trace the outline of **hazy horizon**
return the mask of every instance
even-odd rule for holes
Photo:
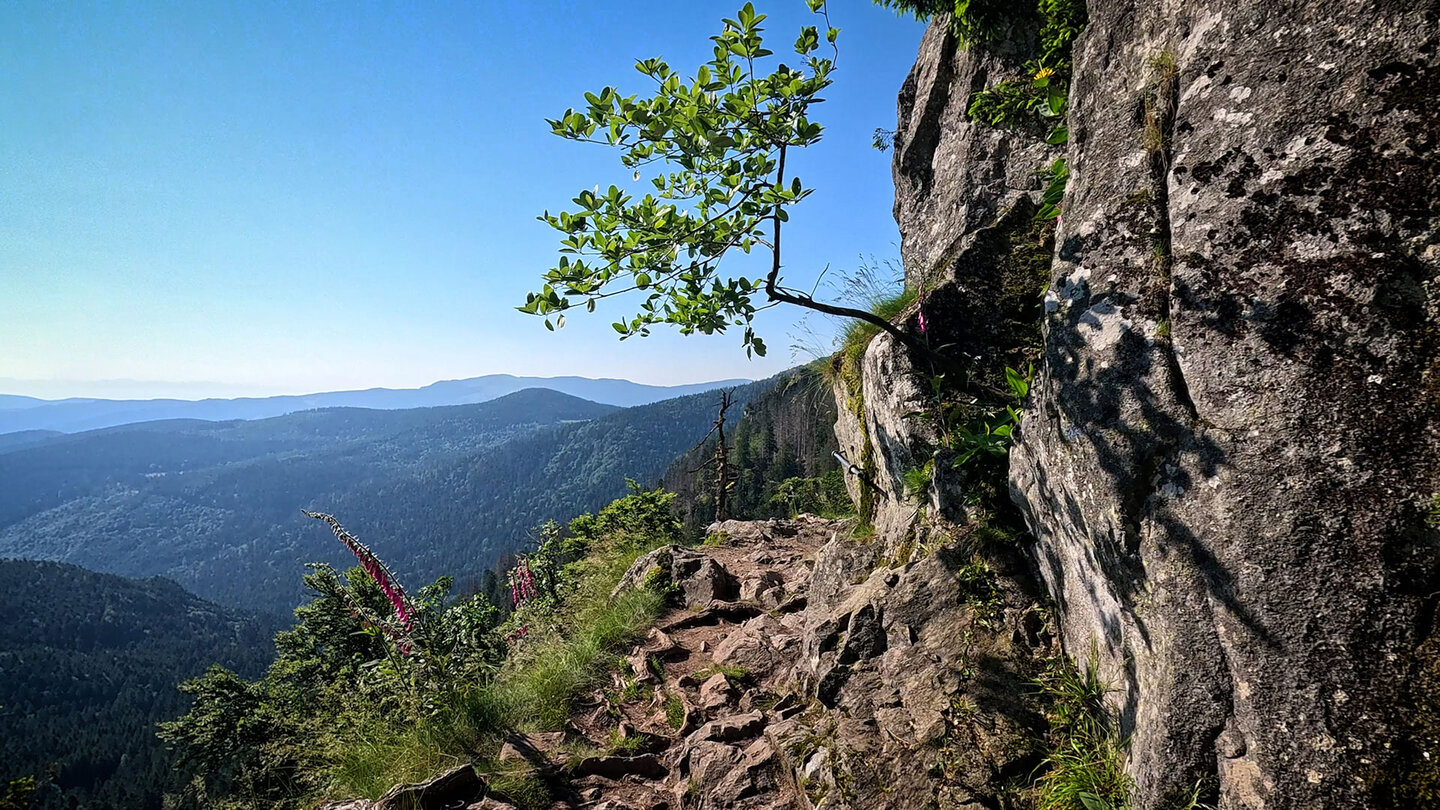
[[[375,389],[414,390],[441,383],[495,376],[548,379],[575,377],[592,380],[615,380],[649,386],[672,387],[693,385],[737,379],[752,381],[756,378],[698,376],[656,381],[648,381],[617,377],[580,374],[513,374],[509,372],[488,372],[433,380],[417,384],[380,384],[321,389],[291,389],[276,387],[267,390],[263,387],[208,381],[166,381],[115,379],[103,380],[27,380],[0,376],[0,395],[27,397],[50,401],[68,399],[105,399],[128,400],[174,399],[183,400],[262,398],[284,396],[305,396],[346,391],[359,391]]]

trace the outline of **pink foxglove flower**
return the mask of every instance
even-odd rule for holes
[[[335,535],[354,555],[367,575],[375,582],[394,609],[397,617],[407,632],[413,632],[413,612],[408,599],[399,584],[384,563],[367,547],[351,534],[331,515],[301,510],[305,515],[322,521],[329,525]]]
[[[917,321],[919,330],[922,335],[926,333],[926,323],[924,310],[925,296],[924,284],[922,283],[919,288],[917,298]]]

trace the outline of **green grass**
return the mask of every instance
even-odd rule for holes
[[[1114,726],[1114,720],[1105,701],[1106,689],[1100,678],[1093,662],[1083,673],[1062,655],[1039,680],[1041,695],[1052,703],[1048,716],[1050,727],[1046,757],[1037,771],[1039,775],[1035,783],[1035,810],[1127,810],[1133,784],[1124,769],[1125,746]]]
[[[664,708],[667,722],[672,728],[679,729],[683,727],[685,719],[685,711],[683,701],[677,696],[672,694],[667,697],[664,703]]]
[[[599,682],[599,676],[619,663],[615,651],[626,642],[634,640],[651,625],[663,606],[664,596],[650,590],[631,590],[618,597],[613,604],[593,606],[578,617],[574,632],[568,636],[556,635],[538,641],[526,653],[523,659],[504,670],[491,688],[498,705],[505,707],[507,725],[527,732],[560,729],[570,715],[574,698]]]
[[[543,782],[532,773],[501,773],[490,776],[487,781],[491,791],[499,794],[512,802],[518,810],[546,810],[551,807],[553,798]]]
[[[749,676],[749,670],[743,667],[716,664],[694,672],[691,677],[701,682],[717,674],[723,674],[728,680],[737,681],[743,680]]]
[[[857,412],[860,393],[861,362],[866,347],[881,331],[879,327],[866,321],[852,320],[847,323],[840,335],[839,348],[829,361],[818,367],[827,382],[833,384],[837,378],[845,382],[851,401],[849,405],[852,412]],[[872,286],[865,292],[856,296],[861,300],[854,302],[887,321],[892,321],[917,300],[916,290],[907,287],[895,292],[879,292],[875,282],[867,282]]]

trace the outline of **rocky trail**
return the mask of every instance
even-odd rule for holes
[[[963,536],[932,549],[904,550],[907,560],[889,559],[876,541],[851,539],[853,523],[802,516],[794,520],[716,523],[701,547],[664,547],[637,560],[617,589],[668,580],[677,602],[626,656],[627,665],[584,701],[564,731],[514,736],[500,752],[501,768],[508,776],[533,776],[546,785],[554,807],[605,810],[764,810],[832,808],[995,807],[997,795],[1035,766],[1034,743],[1044,724],[1029,680],[1052,645],[1044,620],[1015,571],[1002,570],[969,547]],[[493,780],[489,790],[467,765],[424,785],[402,786],[371,806],[376,810],[410,807],[503,810],[526,803]]]

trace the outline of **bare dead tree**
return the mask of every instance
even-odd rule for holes
[[[690,472],[697,473],[712,465],[715,469],[716,505],[715,521],[722,521],[728,519],[728,497],[731,484],[731,470],[724,430],[727,412],[733,404],[734,389],[721,391],[721,398],[716,418],[710,431],[697,444],[695,449],[700,449],[712,436],[717,438],[716,448],[712,457]]]

